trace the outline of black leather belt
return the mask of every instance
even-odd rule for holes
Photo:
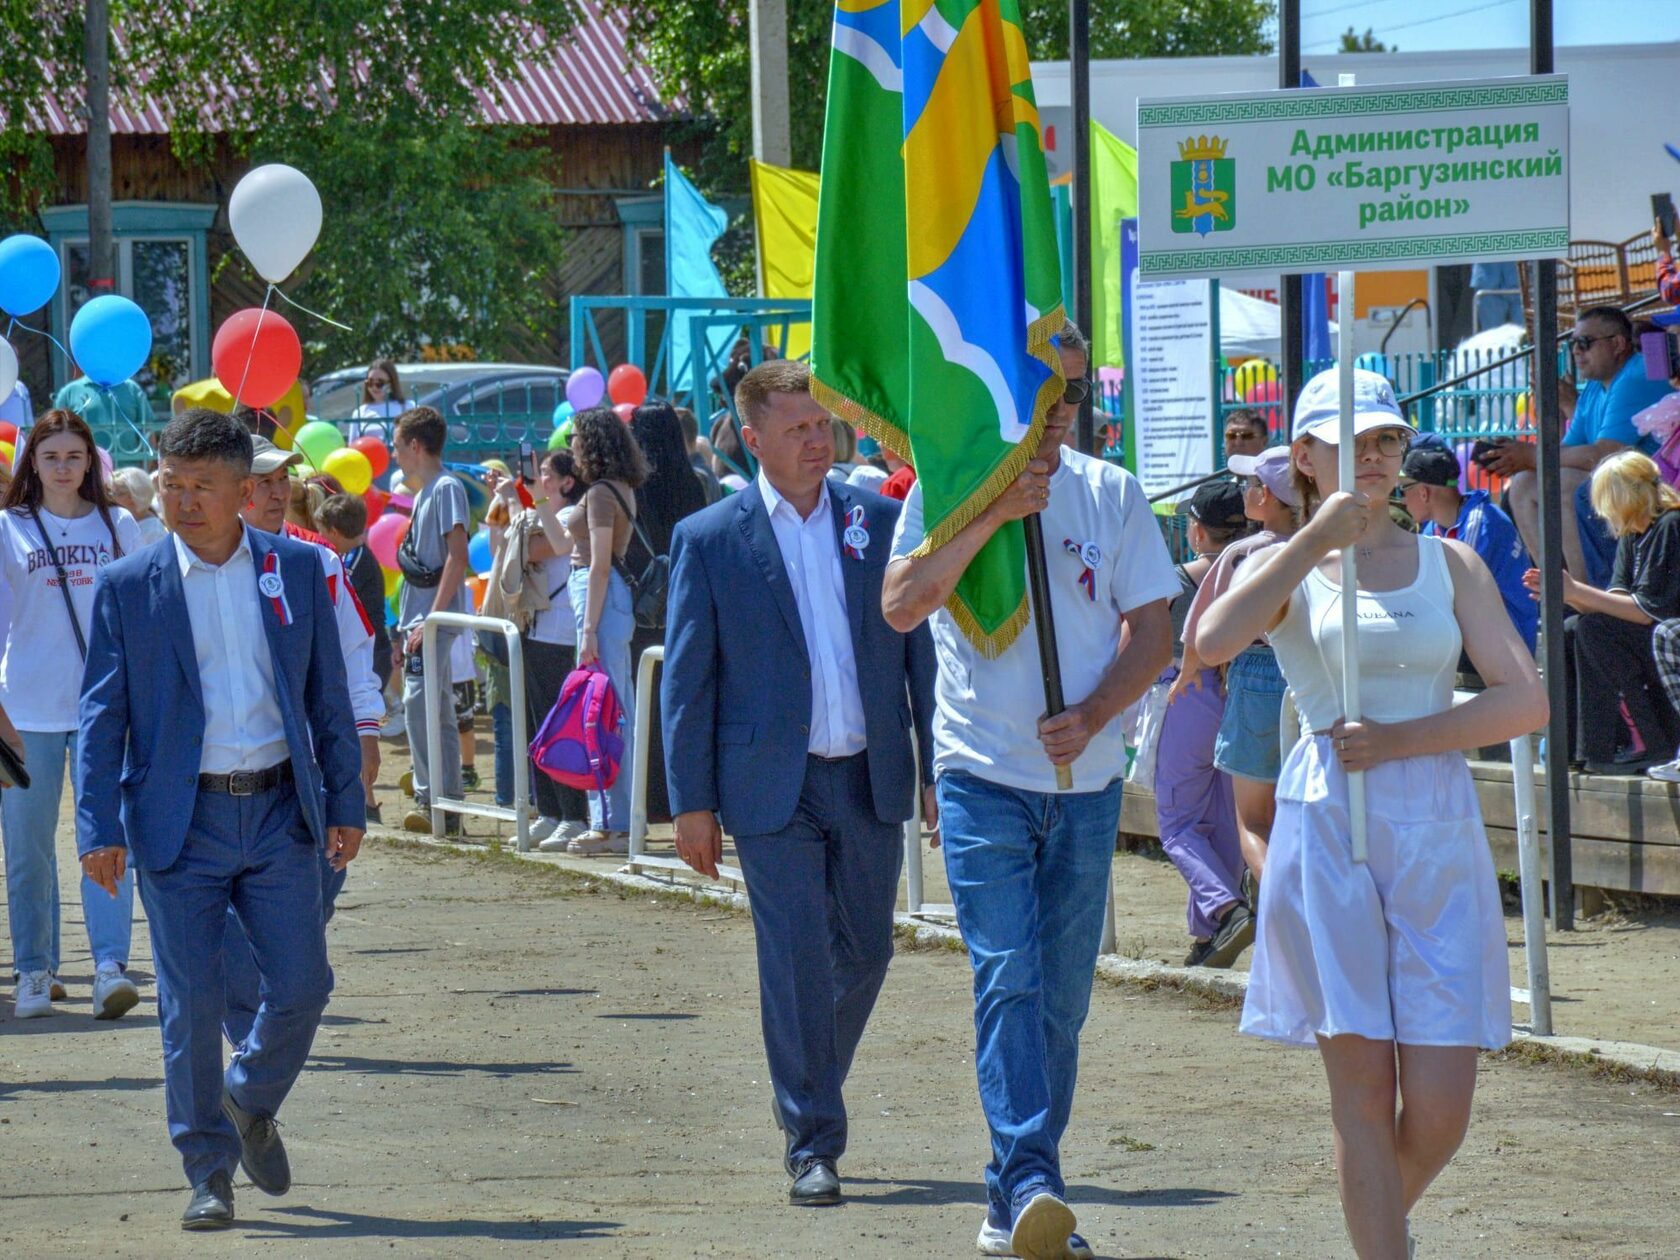
[[[201,773],[198,777],[198,787],[200,791],[243,797],[270,790],[293,780],[292,764],[287,760],[265,769],[237,771],[225,774]]]

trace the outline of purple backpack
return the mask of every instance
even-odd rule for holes
[[[570,672],[557,699],[530,746],[530,754],[537,767],[558,783],[583,791],[605,791],[615,783],[620,771],[624,745],[621,729],[623,711],[609,676],[595,663]]]

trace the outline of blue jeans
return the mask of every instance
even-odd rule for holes
[[[494,738],[495,802],[498,807],[507,808],[513,806],[514,781],[514,758],[511,707],[504,702],[491,707]]]
[[[226,999],[222,1025],[223,1035],[234,1053],[242,1052],[256,1019],[263,998],[262,979],[249,935],[231,903],[227,913],[223,946]],[[323,927],[332,920],[336,907],[336,899],[346,882],[348,870],[334,870],[326,859],[325,852],[317,846],[320,864]],[[329,969],[329,986],[333,976]]]
[[[60,904],[55,842],[66,762],[70,765],[74,793],[77,732],[46,732],[20,731],[32,784],[29,789],[9,788],[0,793],[0,818],[3,822],[6,883],[14,969],[19,973],[44,970],[56,973],[61,965]],[[93,964],[112,961],[126,967],[131,946],[134,884],[131,866],[126,869],[115,899],[82,875],[81,894]]]
[[[1087,1013],[1121,808],[1122,782],[1117,779],[1099,792],[1041,793],[1003,787],[958,770],[941,775],[937,786],[948,883],[974,973],[977,1079],[994,1152],[985,1174],[992,1222],[1007,1227],[1034,1192],[1064,1193],[1058,1146],[1069,1119],[1077,1075],[1078,1037]]]
[[[629,795],[635,724],[635,683],[630,655],[630,642],[635,626],[629,588],[616,569],[610,573],[608,588],[596,634],[601,666],[606,671],[619,700],[623,716],[622,732],[623,746],[621,769],[612,787],[603,792],[588,792],[590,824],[595,831],[629,831]],[[589,573],[586,569],[573,569],[567,589],[578,625],[580,643],[587,601]]]

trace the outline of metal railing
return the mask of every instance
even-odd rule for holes
[[[520,853],[530,852],[530,759],[526,752],[530,737],[527,727],[525,676],[521,632],[512,622],[501,619],[454,612],[433,612],[424,619],[422,637],[422,664],[424,688],[427,771],[433,837],[445,836],[445,814],[469,815],[515,822],[515,846]],[[442,796],[440,754],[443,736],[439,667],[448,667],[447,657],[440,661],[437,650],[438,631],[445,626],[466,631],[483,630],[501,634],[508,644],[509,660],[510,703],[513,732],[514,805],[509,808]]]

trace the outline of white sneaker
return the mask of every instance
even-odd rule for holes
[[[406,726],[404,712],[400,706],[392,709],[385,717],[381,726],[381,737],[387,739],[398,739],[406,737]]]
[[[545,852],[569,852],[571,843],[588,832],[587,824],[575,821],[562,821],[556,823],[554,832],[538,844],[539,850]]]
[[[1062,1199],[1047,1191],[1035,1195],[1017,1214],[1011,1234],[1010,1241],[1014,1254],[1022,1260],[1063,1260],[1069,1253],[1068,1243],[1077,1223],[1074,1213]]]
[[[539,845],[550,838],[561,825],[559,820],[544,816],[528,827],[528,836],[531,841]]]
[[[138,1004],[139,996],[137,986],[123,972],[120,966],[114,961],[106,961],[98,964],[94,980],[92,1005],[94,1018],[98,1020],[115,1020]]]
[[[14,1004],[14,1017],[20,1019],[44,1017],[54,1014],[50,992],[51,974],[42,970],[24,973],[19,979]]]
[[[1674,783],[1680,783],[1680,757],[1673,761],[1648,768],[1646,772],[1649,777],[1655,780]]]
[[[981,1255],[999,1257],[1014,1257],[1016,1254],[1012,1247],[1010,1232],[993,1223],[988,1215],[982,1225],[976,1241],[977,1249]],[[1065,1255],[1072,1260],[1096,1260],[1096,1252],[1080,1234],[1072,1233],[1068,1238]]]
[[[568,843],[566,851],[571,854],[588,856],[601,855],[622,855],[628,853],[628,832],[606,832],[590,830],[578,835]]]

